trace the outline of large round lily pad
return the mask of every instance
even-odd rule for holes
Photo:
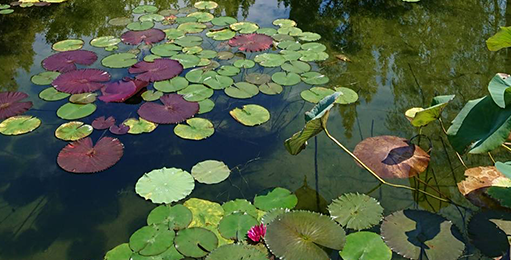
[[[84,44],[84,41],[79,39],[67,39],[55,43],[52,45],[52,49],[60,52],[67,51],[78,50],[82,48]]]
[[[178,75],[183,71],[183,67],[178,61],[169,59],[156,59],[152,62],[141,61],[135,64],[129,69],[129,73],[138,74],[136,77],[137,79],[149,82],[159,81],[166,80],[173,78]]]
[[[280,54],[269,53],[265,53],[263,54],[257,55],[254,59],[254,61],[260,64],[261,66],[266,67],[276,67],[280,66],[286,62],[286,61],[283,56],[279,55]]]
[[[291,72],[288,73],[284,72],[277,72],[272,75],[272,80],[276,83],[285,86],[292,86],[297,84],[301,82],[301,79],[299,75],[295,73]]]
[[[147,218],[147,225],[162,225],[174,230],[180,230],[188,227],[192,220],[192,212],[186,207],[180,204],[172,206],[166,205],[161,205],[152,210],[149,214]]]
[[[105,85],[105,87],[101,88],[102,96],[99,97],[99,99],[105,102],[124,102],[130,98],[135,95],[143,89],[148,86],[149,82],[144,81],[136,79],[126,78],[119,81],[111,82]]]
[[[211,38],[214,40],[219,41],[223,41],[232,39],[236,34],[235,32],[229,29],[222,29],[224,30],[212,31],[208,32],[206,35],[206,36]]]
[[[77,69],[77,64],[87,66],[93,64],[97,60],[97,56],[94,52],[90,51],[82,50],[76,50],[72,51],[67,51],[54,54],[43,60],[42,64],[43,68],[50,71],[67,72],[72,71]]]
[[[32,107],[33,103],[29,101],[25,102],[19,102],[29,96],[25,93],[21,92],[0,92],[0,120],[8,118],[14,116],[20,115],[26,112]]]
[[[25,116],[15,116],[8,118],[0,123],[0,134],[12,136],[25,134],[33,131],[38,128],[41,124],[41,120],[35,117],[29,116]]]
[[[65,123],[58,127],[55,132],[55,136],[59,139],[66,141],[75,141],[84,138],[88,136],[93,132],[93,128],[91,125],[85,124],[82,122],[75,121],[71,122]]]
[[[114,36],[102,36],[93,39],[90,41],[90,45],[96,47],[101,48],[105,48],[115,46],[121,42],[121,39],[118,38]]]
[[[350,234],[346,238],[346,243],[340,254],[343,260],[392,260],[392,252],[383,241],[380,235],[371,232],[363,231]]]
[[[206,99],[199,102],[199,110],[198,114],[204,114],[209,112],[213,110],[215,106],[215,103],[210,99]]]
[[[159,229],[155,226],[145,226],[133,233],[129,240],[129,245],[131,249],[141,255],[146,256],[151,256],[158,255],[166,251],[170,247],[172,246],[174,240],[175,234],[174,230],[162,229],[164,228]]]
[[[200,140],[205,139],[213,135],[214,131],[214,126],[209,120],[201,118],[193,118],[186,120],[186,124],[178,124],[174,129],[174,133],[178,136],[184,139],[193,140]]]
[[[145,103],[139,108],[138,113],[141,117],[149,121],[160,124],[169,124],[180,123],[196,114],[199,110],[199,103],[186,101],[181,95],[175,94],[167,94],[160,98],[162,105],[153,102],[149,102]]]
[[[328,248],[336,250],[341,250],[345,242],[345,231],[336,223],[328,217],[317,213],[301,211],[287,212],[280,215],[268,225],[265,241],[271,252],[282,259],[302,259],[329,260],[330,258],[323,248]]]
[[[412,210],[405,210],[396,212],[386,217],[381,226],[381,234],[386,244],[395,252],[407,258],[412,259],[447,260],[454,260],[459,258],[464,251],[465,245],[461,240],[461,235],[455,226],[449,221],[438,215],[426,211]]]
[[[311,66],[308,63],[300,61],[292,60],[287,63],[286,63],[281,66],[284,71],[300,74],[307,72],[311,70]]]
[[[245,105],[241,108],[235,108],[229,112],[232,117],[237,121],[246,126],[255,126],[260,125],[266,122],[270,119],[270,115],[269,111],[265,108],[259,105],[249,104],[250,105]]]
[[[197,227],[193,227],[179,231],[175,239],[175,243],[176,247],[180,253],[186,256],[191,257],[198,258],[206,256],[210,252],[217,248],[218,244],[218,239],[214,233],[206,229]]]
[[[82,69],[78,70],[75,70],[61,74],[51,84],[59,91],[71,94],[76,94],[93,92],[98,90],[104,86],[105,82],[110,81],[110,75],[108,72],[97,69]]]
[[[162,45],[157,45],[152,48],[151,49],[151,53],[163,57],[168,57],[176,55],[180,51],[183,49],[181,47],[174,44],[160,44]]]
[[[243,213],[233,213],[227,216],[226,216],[221,220],[219,224],[218,229],[223,237],[228,239],[232,239],[240,241],[243,240],[249,230],[254,226],[259,224],[256,218],[250,215]]]
[[[218,4],[216,2],[212,1],[199,1],[194,4],[194,7],[201,10],[207,9],[212,10],[210,9],[214,9],[218,7]]]
[[[329,82],[329,78],[326,76],[317,72],[306,72],[308,73],[304,73],[301,75],[301,79],[307,84],[314,85],[323,85]]]
[[[366,229],[378,224],[383,219],[383,209],[377,200],[364,194],[347,193],[332,201],[328,208],[331,217],[337,222],[343,226],[351,229],[358,230]]]
[[[133,45],[137,45],[143,42],[148,45],[159,42],[165,39],[165,34],[162,30],[153,28],[152,29],[141,31],[128,31],[121,35],[121,41],[127,44]]]
[[[233,260],[268,260],[267,256],[262,252],[254,247],[246,245],[238,244],[232,244],[230,245],[225,245],[220,247],[209,254],[206,258],[206,260],[228,260],[226,259]]]
[[[253,33],[259,29],[259,27],[257,24],[250,22],[238,22],[230,25],[230,28],[233,30],[238,32],[242,34],[249,34]]]
[[[297,197],[292,193],[288,190],[283,188],[278,187],[265,195],[259,195],[254,198],[254,204],[257,208],[262,210],[267,211],[277,208],[282,208],[293,209],[297,205],[298,201]]]
[[[53,80],[57,78],[60,74],[59,72],[51,71],[44,71],[46,72],[42,72],[31,77],[31,82],[36,85],[42,85],[40,86],[49,85],[53,82]]]
[[[135,54],[129,53],[116,53],[103,58],[101,62],[104,67],[111,68],[127,68],[132,66],[138,62],[137,56]]]
[[[156,6],[150,5],[140,5],[138,6],[132,10],[132,13],[137,14],[154,13],[155,13],[159,10],[158,9]]]
[[[223,181],[228,178],[230,174],[230,170],[226,164],[220,161],[212,160],[207,160],[197,164],[192,168],[191,173],[192,175],[198,182],[208,184],[214,184],[219,183]]]
[[[154,87],[155,89],[165,93],[176,92],[185,88],[189,85],[189,81],[182,77],[176,77],[169,80],[159,81],[158,81],[154,83]]]
[[[275,83],[266,83],[259,86],[259,90],[263,93],[267,95],[275,95],[280,94],[283,90],[282,86]]]
[[[144,31],[153,28],[155,24],[151,21],[136,21],[130,23],[126,26],[127,28],[128,29],[132,31]]]
[[[178,94],[182,95],[185,100],[192,102],[196,102],[201,101],[207,99],[213,95],[214,91],[211,89],[201,84],[193,84],[186,87],[186,88],[179,91],[178,90]]]
[[[161,169],[157,169],[143,175],[136,183],[135,189],[138,194],[147,200],[150,200],[154,203],[164,203],[169,204],[183,199],[191,193],[195,186],[193,177],[186,171],[176,168],[163,168]]]
[[[96,105],[92,104],[80,104],[66,103],[57,110],[57,116],[63,119],[68,120],[74,120],[86,117],[90,115],[95,112],[96,108]]]

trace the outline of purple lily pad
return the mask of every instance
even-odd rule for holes
[[[260,34],[244,34],[235,37],[229,40],[229,45],[233,47],[239,47],[240,52],[241,51],[254,52],[263,51],[268,49],[272,46],[273,42],[272,38],[266,35]]]
[[[194,116],[199,110],[199,104],[196,102],[190,102],[185,100],[181,95],[175,94],[168,94],[160,98],[160,100],[163,104],[163,105],[152,102],[145,103],[139,108],[138,113],[140,117],[151,122],[159,124],[173,124],[182,122]]]
[[[153,28],[154,29],[150,29],[142,31],[128,31],[121,35],[121,41],[126,44],[134,45],[138,45],[142,42],[144,42],[148,45],[162,41],[165,37],[165,33],[162,30]]]
[[[72,71],[59,75],[51,84],[58,90],[65,93],[74,94],[87,93],[96,91],[100,89],[104,86],[104,82],[110,81],[110,73],[97,69],[81,69]]]
[[[122,123],[118,125],[114,125],[109,128],[109,131],[114,134],[119,135],[123,135],[127,134],[130,128],[130,127]]]
[[[137,79],[126,78],[120,81],[109,83],[101,89],[102,95],[99,99],[107,103],[112,102],[116,102],[121,103],[125,101],[136,94],[144,88],[150,83],[146,81],[139,80]]]
[[[31,101],[25,102],[18,102],[28,97],[27,93],[19,92],[0,92],[0,120],[2,120],[14,116],[20,115],[24,113],[30,109],[33,105]]]
[[[134,65],[129,69],[129,73],[135,74],[142,73],[138,75],[135,77],[140,80],[151,82],[166,80],[173,78],[178,75],[183,71],[183,67],[178,61],[169,59],[156,59],[152,62],[140,61]]]
[[[92,123],[92,127],[97,130],[102,130],[107,129],[114,125],[115,125],[115,119],[111,116],[105,119],[105,116],[103,116],[96,118]]]
[[[85,65],[87,66],[92,64],[96,61],[98,57],[95,53],[91,51],[81,50],[76,50],[72,51],[66,51],[54,54],[50,56],[43,60],[42,65],[45,70],[63,72],[61,73],[72,71],[77,69],[76,64]]]

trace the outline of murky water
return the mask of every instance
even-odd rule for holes
[[[407,191],[384,187],[372,190],[379,184],[322,134],[300,156],[291,156],[284,150],[283,141],[303,126],[303,112],[313,107],[298,96],[303,87],[291,87],[278,97],[257,96],[252,102],[265,105],[272,113],[273,120],[264,127],[250,129],[238,126],[228,114],[228,109],[243,103],[227,101],[216,93],[217,106],[212,114],[204,116],[215,123],[217,131],[211,138],[198,142],[181,140],[172,133],[173,126],[159,126],[154,133],[138,136],[125,135],[120,138],[126,147],[124,156],[116,166],[99,174],[81,175],[66,173],[56,165],[56,156],[66,143],[53,137],[53,132],[64,121],[56,118],[55,111],[66,101],[46,103],[36,97],[43,88],[31,84],[29,77],[42,71],[40,62],[51,53],[51,44],[67,38],[91,39],[97,36],[121,34],[122,29],[106,25],[109,18],[129,15],[129,10],[141,3],[153,4],[162,9],[189,6],[190,2],[167,1],[71,0],[63,4],[40,8],[16,9],[15,14],[0,16],[0,91],[17,90],[28,93],[35,109],[30,112],[42,119],[44,125],[32,134],[15,137],[0,136],[0,259],[90,259],[99,260],[111,248],[128,240],[130,234],[144,224],[147,213],[155,206],[134,194],[134,184],[143,173],[166,166],[189,169],[198,162],[208,159],[222,160],[232,168],[237,167],[227,182],[212,186],[198,186],[190,196],[222,202],[234,198],[252,199],[254,195],[268,188],[280,186],[295,190],[303,186],[305,181],[328,201],[346,192],[368,193],[381,201],[386,214],[405,208],[421,208],[436,211],[452,220],[462,229],[470,213]],[[331,56],[346,54],[353,62],[343,62],[333,58],[318,64],[320,71],[331,78],[330,86],[350,87],[360,94],[360,102],[332,111],[329,126],[330,132],[351,149],[364,138],[387,134],[410,138],[418,134],[402,114],[410,107],[428,105],[432,97],[439,94],[456,94],[456,100],[448,109],[448,123],[467,101],[487,94],[486,86],[495,72],[511,72],[511,61],[506,50],[495,53],[486,50],[485,40],[496,32],[500,26],[511,24],[511,2],[479,0],[424,1],[419,4],[404,4],[399,1],[367,0],[327,0],[323,1],[293,0],[216,0],[221,5],[216,12],[269,26],[276,17],[294,19],[303,30],[319,33]],[[459,193],[454,184],[462,179],[464,169],[456,158],[439,126],[430,126],[422,132],[430,137],[433,148],[431,167],[421,178],[431,184],[437,183],[442,192],[464,206],[473,208]],[[491,165],[491,161],[485,156],[464,157],[469,164]],[[124,106],[114,113],[127,117],[136,113],[136,108]],[[469,247],[470,259],[479,259],[477,251]],[[96,130],[92,137],[96,141],[103,133]],[[401,181],[402,184],[417,185],[412,181]]]

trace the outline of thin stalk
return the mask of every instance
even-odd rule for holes
[[[468,169],[468,168],[465,163],[461,156],[458,152],[455,152],[457,156],[457,157],[463,166],[467,169]],[[441,127],[445,135],[447,136],[447,132],[443,124],[443,122],[441,118],[437,119],[439,120]]]
[[[504,144],[502,144],[502,148],[503,147],[509,151],[511,152],[511,148],[507,146]]]
[[[494,165],[496,162],[494,158],[490,152],[488,152],[488,154]]]

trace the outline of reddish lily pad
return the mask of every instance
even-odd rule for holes
[[[86,138],[69,144],[60,151],[57,160],[59,166],[66,171],[76,173],[94,173],[106,170],[116,164],[122,158],[124,146],[117,138],[105,137],[101,139],[94,146],[91,138]]]
[[[464,174],[466,177],[466,179],[458,183],[458,188],[461,193],[473,204],[479,207],[490,207],[498,205],[498,203],[487,196],[486,192],[489,187],[495,186],[499,186],[504,187],[509,185],[511,181],[493,166],[489,166],[487,167],[476,167],[467,169]]]
[[[130,129],[130,127],[122,123],[123,124],[115,125],[111,126],[109,129],[110,132],[116,135],[124,135],[128,133]]]
[[[2,120],[14,116],[20,115],[24,113],[29,110],[33,106],[32,102],[19,102],[29,96],[25,93],[21,92],[0,92],[0,120]]]
[[[92,123],[92,127],[97,130],[102,130],[107,129],[115,125],[115,119],[111,116],[105,119],[105,116],[103,116],[96,118]]]
[[[273,39],[266,35],[253,33],[255,34],[250,34],[240,35],[233,38],[229,41],[229,45],[233,47],[239,47],[239,51],[255,52],[267,50],[271,47],[273,43]]]
[[[153,28],[154,29],[150,29],[141,31],[128,31],[121,35],[121,41],[126,44],[135,45],[137,45],[143,42],[147,44],[148,45],[159,42],[165,39],[165,34],[162,30]]]
[[[379,176],[383,178],[410,178],[424,171],[427,167],[430,160],[430,156],[418,146],[411,144],[408,140],[393,136],[379,136],[377,137],[368,138],[359,143],[354,150],[354,154],[358,157]]]
[[[149,82],[160,81],[167,80],[173,78],[178,75],[183,71],[183,66],[177,61],[169,59],[156,59],[152,62],[141,61],[134,65],[129,69],[129,73],[135,74],[142,73],[136,76],[137,79]]]
[[[110,73],[97,69],[81,69],[72,71],[59,75],[51,84],[58,90],[65,93],[74,94],[78,94],[92,92],[99,90],[100,88],[104,86],[104,82],[110,81]]]
[[[195,115],[199,110],[199,104],[195,102],[190,102],[185,100],[181,95],[175,94],[167,94],[160,98],[160,100],[163,104],[163,105],[152,102],[145,103],[139,108],[138,113],[140,116],[142,118],[157,124],[173,124],[182,122],[191,117]]]
[[[42,64],[43,68],[50,71],[67,72],[72,71],[77,69],[76,64],[83,65],[87,66],[92,64],[96,61],[98,57],[95,53],[91,51],[81,50],[75,50],[73,51],[66,51],[54,54],[43,60]]]
[[[148,85],[149,83],[145,81],[134,79],[127,78],[120,81],[109,83],[103,88],[101,89],[102,95],[99,99],[107,103],[110,102],[123,102],[136,94]]]

